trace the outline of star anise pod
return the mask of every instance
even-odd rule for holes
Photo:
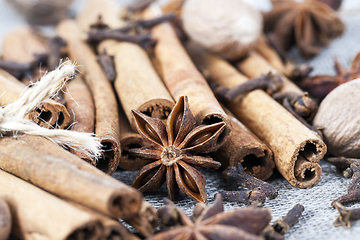
[[[194,221],[191,220],[182,209],[178,208],[169,200],[165,200],[166,206],[158,210],[158,214],[164,231],[157,234],[147,239],[150,240],[165,240],[169,239],[196,240],[219,239],[239,239],[256,240],[265,239],[261,236],[259,236],[264,228],[268,225],[271,219],[271,214],[270,210],[263,208],[247,207],[249,208],[238,208],[228,212],[224,212],[223,202],[220,194],[217,194],[213,205],[206,206],[202,206],[199,208],[195,207],[193,217],[195,217]]]
[[[168,192],[170,199],[174,199],[178,193],[179,190],[197,201],[206,202],[207,197],[205,190],[206,179],[194,166],[199,166],[210,169],[217,169],[221,164],[209,157],[198,156],[197,154],[208,153],[214,149],[218,138],[225,128],[225,123],[221,122],[208,125],[195,126],[195,119],[188,106],[188,101],[186,96],[181,96],[169,115],[165,125],[160,119],[153,118],[132,109],[132,115],[139,133],[142,137],[152,148],[142,148],[129,150],[130,155],[155,161],[142,167],[132,185],[142,192],[153,191],[157,190],[166,180]]]
[[[270,32],[269,37],[270,41],[275,45],[277,49],[288,50],[294,45],[298,46],[301,53],[304,57],[312,57],[318,54],[323,46],[327,45],[331,39],[340,36],[345,28],[337,13],[330,7],[336,7],[335,5],[331,6],[326,4],[330,1],[312,0],[305,0],[300,2],[292,0],[272,0],[273,8],[271,11],[264,14],[264,28],[266,32]]]
[[[334,68],[336,72],[337,76],[323,75],[318,75],[314,77],[303,80],[305,81],[300,82],[300,86],[305,90],[309,92],[312,96],[321,100],[330,92],[335,88],[340,85],[344,83],[355,79],[360,77],[360,54],[359,52],[353,60],[349,71],[339,63],[337,59],[334,60]]]

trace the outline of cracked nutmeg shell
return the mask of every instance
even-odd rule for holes
[[[241,0],[228,0],[224,1],[212,0],[186,0],[182,9],[182,19],[184,29],[191,39],[203,47],[211,51],[219,54],[223,57],[229,60],[235,60],[245,56],[255,45],[262,32],[262,15],[258,10]]]
[[[359,157],[360,155],[360,108],[360,77],[358,79],[342,84],[329,93],[320,104],[319,109],[314,119],[313,125],[320,128],[324,128],[323,130],[324,140],[328,147],[329,152],[336,156],[342,156],[352,158]]]

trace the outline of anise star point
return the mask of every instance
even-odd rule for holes
[[[132,109],[132,115],[139,133],[146,142],[154,148],[149,148],[133,149],[129,151],[131,155],[155,161],[144,166],[139,172],[132,186],[143,192],[157,190],[166,181],[170,199],[174,199],[179,190],[194,199],[201,202],[206,202],[206,197],[205,186],[206,180],[202,174],[192,166],[199,166],[213,169],[217,169],[222,164],[207,157],[199,156],[194,154],[207,153],[216,148],[216,142],[219,136],[225,130],[225,123],[221,122],[210,125],[202,125],[195,127],[196,124],[195,119],[189,108],[186,96],[182,96],[174,107],[165,124],[160,120],[149,116]]]

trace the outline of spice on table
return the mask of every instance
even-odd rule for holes
[[[249,93],[245,96],[239,96],[230,103],[224,103],[229,110],[262,141],[271,149],[274,154],[274,159],[276,166],[281,174],[294,186],[305,188],[315,185],[320,179],[322,171],[320,165],[316,162],[321,160],[326,152],[326,146],[319,137],[307,128],[296,119],[278,103],[262,90],[256,90]],[[207,73],[209,85],[216,84],[227,88],[231,88],[239,84],[246,82],[248,78],[242,74],[228,62],[214,55],[201,51],[201,48],[188,45],[187,49],[192,58],[202,71]],[[255,69],[259,67],[256,64],[251,66]]]
[[[136,229],[140,235],[144,237],[148,237],[154,234],[156,229],[158,225],[158,220],[157,211],[153,208],[151,204],[145,201],[143,201],[139,212],[137,212],[135,216],[125,221],[128,223]]]
[[[141,168],[137,176],[131,185],[143,192],[157,190],[166,180],[169,198],[174,200],[179,190],[197,201],[206,202],[207,198],[205,190],[206,178],[192,165],[203,167],[210,169],[217,169],[222,164],[209,158],[197,155],[213,151],[216,146],[217,139],[224,130],[226,124],[222,122],[209,125],[201,125],[196,127],[195,119],[189,108],[188,100],[186,96],[181,96],[169,116],[165,125],[161,120],[149,117],[135,110],[132,110],[133,118],[139,133],[146,142],[154,148],[148,148],[132,149],[128,151],[133,156],[148,159],[153,159],[153,162]]]
[[[116,77],[116,73],[114,63],[114,56],[109,55],[107,54],[105,49],[97,56],[97,60],[99,64],[102,68],[106,75],[108,80],[113,83]]]
[[[141,203],[141,194],[137,191],[121,182],[114,179],[47,139],[35,136],[25,135],[16,139],[8,137],[4,137],[0,139],[1,152],[0,157],[0,167],[4,170],[32,183],[33,184],[57,195],[81,204],[110,216],[125,219],[132,217],[135,213],[139,211]]]
[[[166,206],[170,205],[176,209],[178,216],[180,225],[170,226],[164,229],[164,231],[157,234],[147,239],[151,239],[207,239],[233,239],[238,238],[260,240],[264,237],[258,236],[271,220],[271,214],[268,209],[260,208],[238,208],[228,212],[224,212],[223,203],[221,195],[217,194],[213,205],[206,206],[202,211],[198,218],[193,222],[186,214],[183,210],[177,207],[170,201],[165,202]],[[161,213],[159,216],[162,217]]]
[[[64,39],[67,43],[70,58],[74,60],[80,64],[79,70],[84,73],[84,78],[91,92],[93,97],[96,115],[95,116],[95,133],[100,139],[102,146],[103,154],[96,167],[111,175],[117,168],[119,162],[121,151],[120,153],[119,131],[120,133],[118,118],[118,107],[114,91],[110,83],[107,79],[96,59],[96,56],[91,49],[82,39],[80,29],[74,21],[70,20],[65,20],[58,24],[56,31],[58,35]]]
[[[83,80],[81,76],[76,76],[75,78],[68,82],[66,88],[68,92],[64,95],[67,107],[71,115],[71,119],[73,120],[74,124],[71,125],[71,130],[79,132],[94,133],[94,125],[95,111],[92,96],[87,86]],[[80,158],[96,167],[96,159],[92,158],[82,150],[69,149],[71,152]]]
[[[222,174],[224,179],[226,183],[230,185],[231,188],[234,188],[240,186],[247,188],[251,190],[260,190],[264,192],[266,196],[270,199],[273,199],[277,197],[278,193],[278,191],[270,184],[261,180],[251,176],[245,173],[241,163],[238,163],[238,164],[237,168],[232,166],[225,169]]]
[[[214,123],[225,123],[225,129],[217,140],[216,146],[214,150],[220,148],[228,136],[231,130],[231,122],[218,102],[205,79],[197,69],[192,61],[169,23],[163,23],[151,28],[152,35],[157,42],[156,46],[154,48],[154,54],[159,64],[163,81],[173,98],[176,99],[183,95],[188,97],[191,111],[194,115],[198,125],[210,125]],[[144,19],[150,19],[161,16],[163,15],[160,8],[156,5],[150,5],[152,6],[143,12]]]
[[[0,193],[0,240],[7,240],[10,234],[12,226],[12,218],[10,210],[7,202],[4,201]]]
[[[282,88],[283,84],[281,77],[274,75],[270,72],[269,73],[265,75],[261,75],[260,77],[252,79],[236,86],[232,88],[226,93],[224,97],[227,101],[231,101],[238,96],[242,94],[245,94],[252,91],[257,89],[261,89],[268,93],[270,95],[272,95],[277,92]]]
[[[26,118],[31,120],[40,126],[46,128],[54,128],[65,129],[69,125],[70,121],[70,115],[68,111],[64,105],[53,100],[49,99],[42,101],[35,109],[29,112],[26,116]],[[0,93],[1,91],[0,101],[2,105],[6,105],[15,102],[20,96],[27,87],[21,82],[5,71],[0,69]]]
[[[114,56],[114,62],[117,75],[114,84],[114,88],[133,130],[137,131],[131,115],[131,109],[135,109],[149,116],[165,120],[169,114],[174,105],[173,99],[154,69],[145,50],[135,44],[123,42],[117,42],[110,40],[105,40],[98,47],[99,52],[106,50],[107,53]],[[124,23],[118,18],[117,11],[118,6],[115,1],[94,0],[88,2],[86,6],[86,11],[80,13],[78,20],[84,28],[91,24],[91,20],[100,14],[106,13],[107,18],[102,19],[104,23],[112,27],[121,27]]]
[[[273,173],[275,166],[272,151],[253,134],[250,130],[234,117],[234,116],[229,110],[224,107],[224,109],[231,119],[233,128],[229,136],[224,145],[219,148],[216,152],[211,153],[211,157],[220,162],[224,168],[231,166],[236,166],[240,162],[244,168],[245,173],[263,180],[268,179]]]
[[[61,37],[57,36],[56,36],[49,39],[48,40],[48,47],[49,51],[47,59],[47,66],[48,70],[55,70],[62,58],[62,50],[66,45],[66,43]]]
[[[314,97],[321,100],[330,92],[338,86],[342,84],[360,77],[360,53],[358,53],[352,61],[350,69],[348,70],[343,66],[340,63],[336,58],[334,61],[334,67],[336,74],[335,76],[327,75],[318,75],[311,78],[306,79],[300,82],[299,84],[303,89],[307,91]]]
[[[360,119],[360,115],[356,113],[360,110],[360,105],[359,103],[360,97],[358,93],[360,89],[360,79],[356,79],[342,84],[329,93],[322,101],[313,122],[314,126],[317,126],[323,128],[322,132],[324,136],[324,140],[330,152],[333,156],[341,156],[349,158],[356,158],[360,156],[359,139],[359,130],[358,123]]]
[[[260,190],[255,190],[253,191],[223,191],[218,193],[221,194],[221,195],[224,201],[234,202],[243,203],[250,205],[259,203],[260,205],[264,204],[266,200],[266,196],[264,192]]]
[[[324,46],[328,44],[330,40],[339,36],[343,33],[345,27],[337,14],[330,6],[323,2],[315,0],[300,1],[288,0],[284,1],[280,0],[272,0],[273,5],[273,9],[269,12],[263,14],[264,18],[264,28],[265,32],[270,32],[274,40],[280,47],[286,51],[290,49],[294,45],[298,46],[301,54],[305,57],[309,58],[318,54]]]
[[[336,167],[336,171],[337,173],[341,173],[345,171],[347,169],[351,167],[349,166],[353,163],[358,162],[360,163],[360,159],[355,158],[337,157],[326,158],[327,162],[328,162]],[[351,174],[350,178],[352,176],[352,172]]]
[[[360,200],[360,191],[358,190],[356,191],[349,192],[346,194],[341,196],[334,200],[331,204],[332,207],[335,207],[335,203],[337,202],[343,205],[349,204],[350,203],[359,202]]]
[[[90,239],[99,239],[103,233],[103,226],[97,217],[86,211],[81,210],[41,189],[0,169],[0,197],[9,203],[13,221],[12,234],[18,238],[23,239],[31,239],[39,235],[44,239],[83,239],[78,236],[86,236]]]
[[[121,127],[120,137],[121,149],[121,156],[118,168],[126,170],[137,170],[147,164],[151,162],[151,160],[145,161],[147,160],[137,157],[131,157],[129,154],[129,150],[135,148],[143,148],[146,144],[140,135],[132,130],[129,122],[121,106],[120,105],[119,114],[119,123]]]
[[[359,220],[360,218],[360,208],[352,209],[347,209],[341,204],[337,202],[334,203],[335,208],[339,211],[340,216],[337,217],[333,224],[335,226],[343,226],[346,228],[350,228],[351,226],[351,222],[354,221]]]
[[[287,233],[289,230],[296,222],[301,215],[304,210],[305,210],[304,206],[300,205],[301,204],[296,204],[286,215],[286,216],[280,219],[275,220],[273,227],[275,231],[280,233],[283,234]]]
[[[286,238],[283,235],[275,231],[273,227],[270,225],[269,225],[262,231],[261,236],[262,236],[266,239],[264,240],[283,240]]]
[[[27,85],[35,80],[40,79],[47,69],[46,66],[47,60],[49,53],[49,49],[47,44],[44,38],[40,37],[38,33],[32,28],[28,26],[22,26],[12,31],[8,32],[5,36],[3,40],[2,47],[2,58],[3,60],[17,63],[22,69],[15,69],[11,71],[9,68],[4,70],[8,71]],[[59,65],[59,59],[58,59],[55,67]]]
[[[306,99],[306,104],[301,107],[303,108],[298,108],[294,106],[294,110],[296,110],[296,113],[305,119],[308,119],[309,123],[311,123],[312,119],[316,113],[317,109],[317,105],[315,101],[305,94],[305,92],[298,87],[295,83],[291,81],[272,66],[261,56],[255,52],[251,52],[245,59],[241,61],[236,64],[237,68],[247,76],[250,78],[256,78],[264,74],[271,72],[274,74],[278,74],[282,79],[283,83],[282,87],[277,94],[290,92],[292,94],[297,94],[297,96]]]
[[[118,199],[114,198],[115,199],[110,207],[112,213],[119,214],[119,217],[128,222],[130,225],[135,222],[134,228],[138,226],[137,222],[142,222],[139,231],[143,229],[150,229],[153,224],[152,219],[154,219],[153,210],[151,206],[143,200],[139,200],[140,194],[132,188],[113,178],[96,168],[82,161],[79,161],[79,158],[48,140],[43,138],[36,138],[29,136],[25,136],[21,138],[33,149],[41,152],[44,154],[48,154],[65,161],[90,174],[107,182],[111,181],[113,186],[114,186],[125,194]],[[146,214],[137,214],[140,212],[146,212]]]
[[[293,81],[298,82],[306,78],[313,69],[312,67],[307,64],[303,64],[299,65],[292,63],[288,56],[285,53],[285,56],[282,55],[276,50],[270,46],[268,39],[263,35],[259,39],[257,44],[255,48],[255,51],[268,61],[270,65],[271,65],[278,71],[282,73],[287,77]]]

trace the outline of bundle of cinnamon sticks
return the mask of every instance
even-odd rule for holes
[[[8,204],[12,218],[12,235],[25,239],[137,239],[137,235],[130,233],[117,219],[123,219],[135,228],[139,236],[148,237],[154,233],[158,223],[156,210],[147,202],[143,200],[141,192],[111,177],[117,169],[148,171],[149,179],[140,179],[142,184],[148,181],[157,187],[166,181],[168,186],[176,182],[191,186],[190,176],[177,176],[164,159],[165,150],[157,157],[153,155],[143,159],[140,154],[130,154],[146,148],[168,149],[183,140],[187,143],[182,153],[187,154],[197,147],[195,140],[207,141],[207,135],[185,137],[191,130],[187,122],[170,126],[166,121],[176,109],[175,101],[187,95],[189,110],[195,119],[188,120],[198,128],[207,128],[217,124],[223,126],[209,146],[212,152],[202,151],[221,163],[223,169],[237,168],[241,163],[245,174],[264,181],[271,177],[276,168],[291,185],[305,189],[316,184],[321,176],[321,167],[317,162],[326,154],[326,146],[318,135],[303,121],[296,119],[297,115],[286,109],[288,98],[281,98],[281,104],[272,98],[265,89],[256,88],[242,93],[231,101],[225,99],[224,95],[231,89],[267,74],[276,74],[281,80],[280,93],[287,97],[289,92],[302,97],[306,94],[285,76],[285,67],[271,47],[263,43],[244,59],[233,65],[215,54],[210,53],[183,37],[181,42],[177,33],[186,34],[176,25],[167,23],[161,8],[156,4],[127,7],[123,19],[119,18],[120,7],[114,0],[90,0],[74,19],[64,19],[55,27],[56,37],[47,37],[40,32],[27,26],[8,33],[3,43],[3,52],[0,64],[0,104],[5,105],[16,101],[29,83],[34,82],[45,71],[51,70],[65,57],[77,63],[78,72],[75,78],[69,81],[56,97],[44,101],[26,117],[42,127],[95,134],[101,144],[102,155],[97,159],[78,149],[65,149],[43,137],[26,135],[16,138],[0,136],[0,196]],[[165,139],[149,123],[134,118],[134,110],[152,119],[169,132]],[[155,173],[147,165],[154,166],[153,159],[159,160],[167,169],[166,179],[156,182],[156,176],[162,167],[154,167]],[[259,185],[239,183],[250,188],[264,190]],[[207,166],[207,156],[200,155],[201,166]],[[144,133],[156,140],[152,142],[143,137]],[[190,164],[192,160],[180,159]],[[152,189],[145,186],[141,191]],[[170,140],[173,135],[179,139]],[[183,120],[180,113],[178,119]]]

